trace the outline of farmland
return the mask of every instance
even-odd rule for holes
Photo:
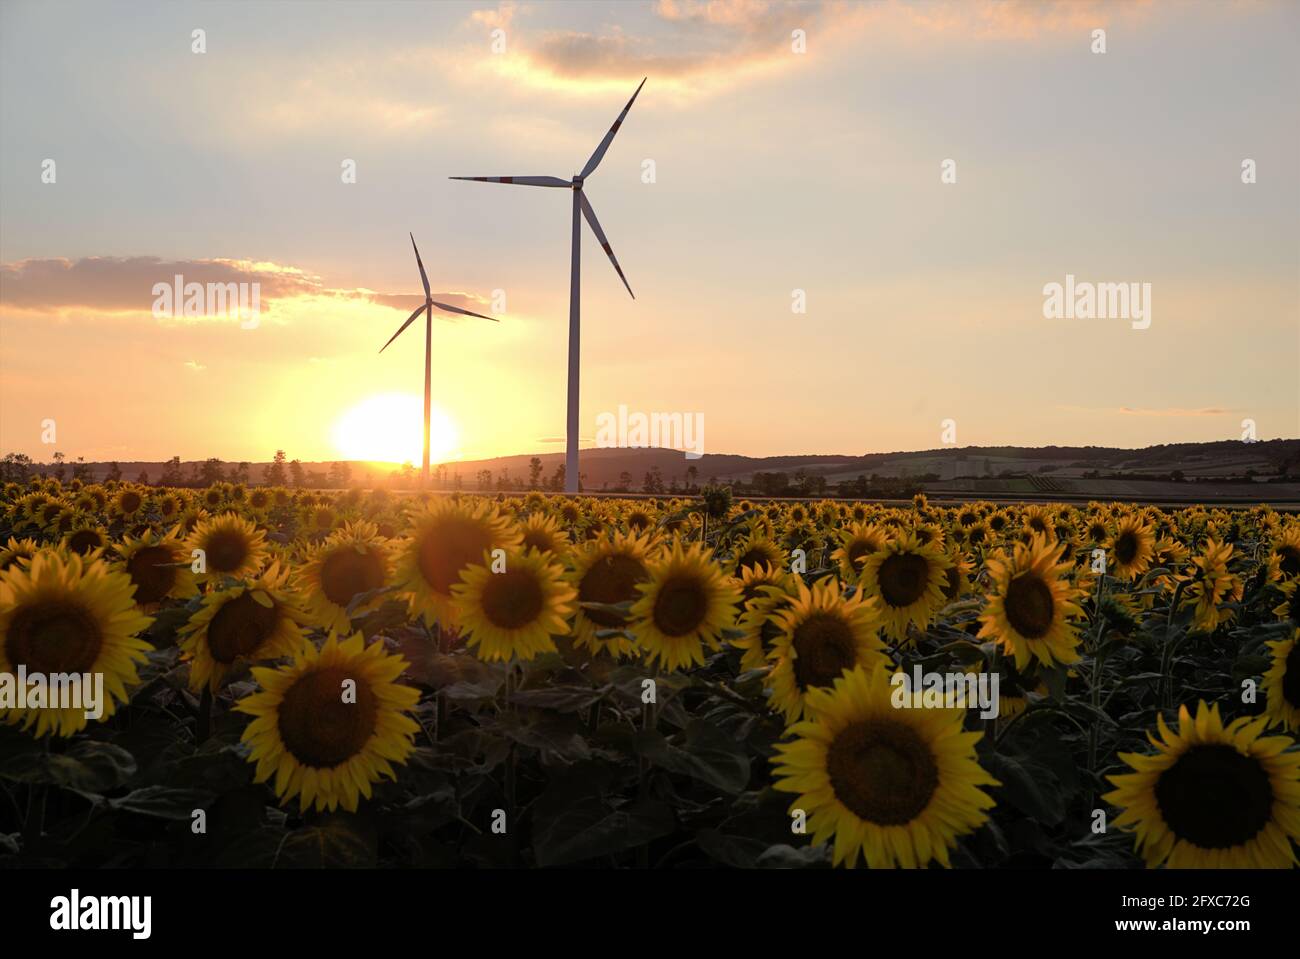
[[[197,489],[40,478],[5,484],[0,502],[0,674],[102,676],[99,716],[80,706],[0,696],[0,859],[11,864],[241,866],[959,867],[1293,866],[1300,833],[1300,596],[1300,521],[1273,508],[1086,502],[748,500],[719,485],[692,497],[316,491],[224,482]],[[891,696],[899,675],[996,691],[996,709],[915,695],[919,708],[900,709]]]

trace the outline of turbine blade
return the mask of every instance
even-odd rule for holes
[[[456,176],[449,179],[471,181],[562,188],[567,188],[572,185],[571,181],[551,176],[485,177],[462,177]]]
[[[432,301],[432,305],[446,312],[455,313],[489,320],[495,322],[499,322],[496,318],[480,314],[447,304],[444,304],[437,301]]]
[[[422,312],[426,309],[426,305],[421,304],[402,325],[379,352],[382,353],[418,316]]]
[[[411,234],[412,245],[416,255],[423,285],[427,298],[431,295],[430,286],[418,249],[413,238],[413,234]]]
[[[583,214],[596,237],[628,291],[630,296],[635,297],[608,241],[602,229],[591,205],[587,199],[585,193],[579,192],[580,203]]]
[[[596,149],[579,175],[583,180],[593,173],[603,158],[646,80],[645,77],[621,113]]]

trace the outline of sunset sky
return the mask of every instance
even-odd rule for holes
[[[366,437],[419,460],[417,400],[423,383],[423,324],[377,353],[421,298],[407,231],[418,240],[436,297],[490,314],[496,289],[507,299],[499,324],[434,315],[433,393],[450,457],[562,451],[564,430],[570,212],[568,192],[449,181],[448,175],[574,175],[644,76],[649,79],[587,192],[637,297],[632,301],[584,226],[582,424],[588,438],[605,410],[703,413],[707,452],[761,455],[909,450],[939,447],[942,419],[955,419],[959,445],[1140,445],[1239,438],[1246,418],[1263,438],[1300,436],[1300,11],[1295,3],[766,3],[737,0],[600,3],[4,3],[0,6],[0,452],[108,459],[267,460],[278,446],[304,460],[348,458]],[[1043,287],[1070,274],[1082,281],[1151,283],[1152,326],[1136,331],[1126,319],[1044,319]],[[192,280],[260,282],[262,314],[252,330],[227,317],[155,318],[152,288],[179,273]],[[956,160],[957,183],[941,183],[941,162]],[[44,419],[56,420],[57,443],[42,444]],[[1256,161],[1258,183],[1242,183],[1244,159]],[[791,312],[793,290],[806,291],[807,313]],[[206,31],[206,53],[191,52],[193,30]],[[792,51],[791,31],[806,31],[806,53]],[[1106,30],[1106,53],[1090,51],[1097,28]],[[44,160],[55,160],[56,182],[41,182]],[[341,182],[347,159],[356,162],[356,183]]]

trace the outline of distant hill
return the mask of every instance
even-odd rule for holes
[[[642,489],[647,475],[657,471],[664,485],[684,487],[692,474],[695,485],[715,481],[752,484],[755,474],[787,474],[792,487],[812,476],[829,488],[861,478],[896,481],[939,493],[1048,495],[1055,493],[1119,498],[1178,492],[1212,498],[1215,487],[1234,487],[1222,494],[1245,492],[1268,481],[1277,488],[1252,494],[1266,499],[1300,496],[1300,440],[1271,440],[1252,443],[1229,441],[1172,444],[1136,449],[1100,447],[968,447],[856,455],[821,454],[757,457],[718,453],[691,460],[679,451],[659,449],[588,449],[581,454],[585,490],[617,490],[628,477],[632,491]],[[463,489],[476,490],[482,470],[490,471],[494,489],[504,476],[511,485],[527,484],[531,458],[540,459],[543,482],[552,477],[565,458],[562,451],[441,463],[446,486],[452,486],[458,474]],[[348,463],[350,485],[387,485],[398,470],[394,464]],[[124,478],[134,480],[145,474],[157,484],[169,464],[158,461],[119,461],[117,465]],[[306,485],[333,486],[332,462],[302,462]],[[246,463],[248,482],[261,484],[268,462]],[[180,474],[192,483],[200,475],[203,461],[183,461]],[[110,474],[109,462],[83,464],[98,481]],[[221,465],[227,478],[243,464],[226,462]],[[66,476],[71,476],[73,463],[65,463]],[[50,464],[36,467],[50,473]]]

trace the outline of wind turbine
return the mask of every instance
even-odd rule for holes
[[[645,82],[645,77],[580,172],[571,179],[546,176],[496,177],[451,177],[451,179],[519,185],[572,189],[572,219],[568,374],[566,468],[565,491],[576,494],[580,478],[578,456],[579,382],[580,348],[580,211],[630,294],[635,298],[594,211],[583,190],[585,180],[593,174],[606,153]]]
[[[431,311],[434,306],[442,311],[476,317],[497,322],[495,318],[481,315],[455,306],[438,302],[432,299],[429,281],[412,234],[410,234],[425,294],[425,302],[413,312],[379,352],[382,353],[423,311],[426,315],[425,372],[424,381],[424,429],[421,486],[427,488],[429,482],[430,458],[431,380]]]

